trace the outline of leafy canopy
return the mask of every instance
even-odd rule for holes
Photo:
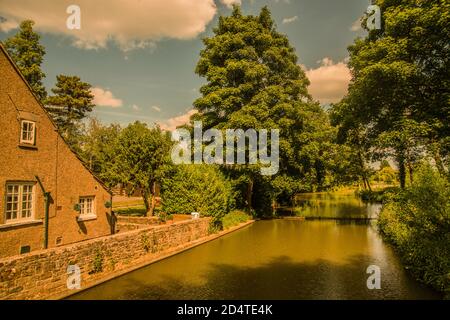
[[[162,188],[163,210],[170,214],[189,214],[193,212],[198,212],[203,216],[211,216],[219,220],[233,208],[233,197],[231,185],[229,181],[225,179],[223,175],[215,165],[179,165],[174,167],[172,172],[164,181]]]
[[[111,151],[113,155],[109,160],[106,166],[106,170],[101,176],[112,183],[122,183],[130,187],[131,192],[137,189],[142,190],[144,201],[147,211],[150,210],[149,198],[154,194],[154,184],[161,181],[165,171],[165,166],[170,162],[169,153],[172,143],[169,134],[163,131],[158,127],[152,128],[148,128],[146,124],[137,121],[129,125],[120,132]]]
[[[267,7],[263,8],[258,16],[242,14],[239,6],[235,6],[231,15],[219,18],[218,26],[214,28],[214,36],[203,39],[205,47],[201,52],[195,72],[208,81],[200,90],[202,96],[194,102],[194,107],[200,112],[191,119],[203,121],[203,128],[232,129],[280,129],[280,169],[278,175],[282,177],[296,177],[297,179],[276,180],[277,192],[270,197],[285,193],[279,187],[284,186],[289,193],[299,191],[306,185],[312,188],[326,184],[326,175],[329,168],[326,161],[334,151],[331,141],[336,133],[329,123],[327,115],[318,103],[314,103],[307,91],[308,80],[298,63],[296,52],[285,35],[278,32]],[[252,192],[253,183],[264,184],[270,183],[277,177],[259,178],[257,165],[239,165],[232,168],[231,176],[237,181],[244,181],[249,187],[246,192]],[[247,194],[247,205],[251,197]],[[253,197],[263,197],[259,194]]]
[[[39,43],[40,35],[33,31],[34,22],[30,20],[25,20],[20,24],[20,28],[18,33],[5,41],[4,45],[8,53],[32,89],[32,90],[39,100],[42,101],[46,98],[47,93],[43,84],[42,81],[45,77],[45,75],[41,69],[41,65],[45,54],[45,48]]]

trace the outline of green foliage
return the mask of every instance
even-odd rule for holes
[[[227,229],[234,226],[247,221],[251,219],[251,216],[246,213],[246,212],[239,210],[233,210],[225,215],[222,219],[223,229]]]
[[[376,190],[378,191],[370,190],[361,190],[357,191],[357,195],[364,201],[370,202],[374,202],[383,203],[389,200],[393,193],[394,193],[398,192],[398,188],[394,187],[389,187],[391,188],[386,188],[382,190]]]
[[[78,76],[74,76],[58,75],[56,84],[52,91],[54,95],[48,97],[46,101],[47,109],[59,127],[64,128],[71,125],[75,122],[83,119],[89,111],[90,113],[95,105],[92,102],[94,97],[90,90],[92,85],[82,81]]]
[[[145,216],[147,212],[144,206],[140,207],[134,207],[126,208],[114,209],[114,212],[119,215],[138,216]]]
[[[173,214],[168,214],[164,212],[160,211],[157,215],[158,218],[160,223],[166,223],[168,221],[173,221],[174,219],[174,218]]]
[[[169,134],[162,131],[159,127],[149,128],[145,124],[138,121],[121,130],[111,149],[112,156],[108,158],[108,162],[102,167],[106,170],[101,174],[102,178],[106,179],[110,185],[121,183],[130,187],[130,193],[137,189],[142,191],[146,211],[151,214],[153,209],[149,202],[154,193],[154,187],[156,183],[161,181],[167,166],[170,160],[169,153],[172,143]]]
[[[160,223],[165,223],[168,219],[168,215],[164,212],[159,212],[158,217]]]
[[[223,175],[217,167],[212,165],[180,165],[173,168],[171,174],[167,176],[162,185],[161,194],[162,197],[163,211],[169,214],[189,214],[193,212],[199,212],[201,216],[210,216],[219,221],[234,205],[232,188],[230,182],[225,179]]]
[[[103,271],[104,255],[101,249],[99,249],[101,248],[97,249],[92,263],[92,269],[91,273],[99,273]]]
[[[399,251],[406,265],[417,278],[450,296],[450,184],[448,180],[440,175],[437,171],[428,165],[424,165],[415,173],[413,185],[398,193],[392,194],[389,201],[382,209],[378,222],[380,229],[387,239],[394,244]]]
[[[47,110],[52,117],[61,133],[71,146],[78,146],[78,141],[80,134],[80,123],[94,107],[93,101],[94,97],[90,90],[92,85],[81,81],[80,77],[74,76],[58,75],[56,84],[52,91],[54,95],[46,98],[44,102]]]
[[[96,118],[91,118],[83,130],[83,134],[79,142],[80,156],[91,171],[97,174],[109,187],[113,187],[115,183],[114,179],[110,179],[109,172],[109,167],[115,157],[114,150],[121,128],[119,124],[111,124],[108,126],[102,125]]]
[[[218,233],[224,229],[223,224],[221,219],[217,218],[213,218],[210,223],[209,225],[208,232],[210,234]]]
[[[400,185],[405,188],[406,166],[411,174],[414,166],[427,151],[434,160],[441,173],[445,172],[444,163],[448,162],[448,138],[450,118],[450,80],[448,70],[450,65],[449,44],[450,38],[450,4],[447,0],[429,1],[419,1],[403,0],[393,1],[379,0],[373,3],[379,5],[383,14],[383,30],[371,30],[366,38],[359,38],[349,47],[350,59],[349,64],[353,77],[348,94],[333,110],[339,127],[340,135],[347,137],[357,149],[367,152],[374,151],[373,157],[379,159],[391,155],[398,163]],[[358,132],[361,138],[355,140],[351,137],[358,137]]]
[[[148,236],[148,235],[144,233],[141,237],[141,242],[144,249],[147,253],[150,252],[151,246],[151,241]]]
[[[238,181],[244,205],[248,211],[255,207],[260,214],[267,214],[273,200],[279,195],[284,198],[289,198],[291,194],[301,191],[307,186],[311,189],[323,189],[333,183],[329,176],[333,166],[330,159],[334,159],[340,154],[333,142],[336,132],[329,122],[328,116],[318,103],[313,102],[307,91],[309,82],[304,72],[299,65],[297,56],[287,37],[277,31],[267,7],[263,8],[258,16],[242,14],[239,6],[235,6],[231,16],[221,16],[212,37],[203,39],[205,47],[201,52],[195,72],[208,80],[200,89],[202,96],[193,103],[198,112],[191,120],[202,120],[204,129],[214,128],[221,129],[280,129],[280,168],[278,177],[261,178],[258,165],[236,165],[226,170],[233,180]],[[275,192],[269,192],[272,183],[276,188]]]
[[[201,87],[202,97],[195,101],[194,106],[201,112],[205,127],[211,127],[232,120],[235,112],[246,108],[245,115],[251,116],[251,110],[258,112],[249,118],[247,127],[258,127],[256,119],[260,118],[259,113],[269,111],[265,110],[279,104],[278,114],[282,112],[283,103],[290,99],[294,101],[300,101],[302,97],[308,98],[306,87],[309,83],[304,73],[298,64],[294,48],[290,45],[286,36],[276,31],[269,10],[264,6],[259,16],[245,16],[241,14],[240,7],[236,6],[231,16],[226,17],[220,16],[218,26],[214,28],[214,37],[204,39],[205,48],[201,51],[196,73],[208,79],[208,83]],[[275,100],[278,96],[282,100],[270,102],[271,98]],[[262,104],[257,106],[257,101]]]
[[[391,167],[388,165],[381,168],[376,172],[372,178],[375,181],[379,183],[391,184],[395,184],[397,181],[397,172]]]
[[[19,32],[4,42],[5,48],[10,56],[17,66],[39,100],[43,102],[47,95],[45,88],[42,81],[45,77],[45,75],[41,69],[41,65],[45,54],[45,48],[39,43],[40,35],[33,31],[34,22],[30,20],[21,21]]]

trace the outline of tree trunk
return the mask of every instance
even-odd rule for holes
[[[403,157],[401,156],[397,159],[399,170],[399,175],[400,185],[401,189],[404,189],[406,184],[406,174],[405,161]]]
[[[408,166],[408,171],[410,180],[410,184],[414,183],[413,182],[413,167],[411,163],[409,162],[408,161],[407,168]]]
[[[368,178],[366,173],[364,160],[360,151],[359,150],[358,154],[361,170],[362,177],[364,185],[364,187],[370,191],[372,191],[371,188]]]
[[[154,211],[156,203],[155,198],[155,192],[156,182],[153,182],[152,185],[150,193],[151,195],[151,204],[148,212],[150,216],[152,216],[154,215]]]
[[[367,178],[365,173],[365,176],[367,187],[370,192],[372,191],[370,183],[370,182]]]
[[[446,171],[440,154],[439,149],[438,151],[436,147],[433,151],[433,158],[437,167],[438,170],[441,175],[444,176],[446,175]]]
[[[149,201],[149,194],[148,190],[143,189],[145,190],[142,191],[142,195],[144,203],[146,214],[146,216],[152,215],[150,214],[150,206],[151,208]]]
[[[250,180],[247,186],[246,199],[247,209],[249,213],[250,213],[252,209],[252,205],[253,187],[253,179],[250,179]]]

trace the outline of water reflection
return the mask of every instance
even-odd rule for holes
[[[358,218],[376,218],[381,207],[381,205],[376,203],[366,203],[352,193],[348,194],[328,193],[306,193],[302,194],[298,194],[294,199],[294,208],[280,208],[279,212],[283,214],[294,215],[310,218],[349,218],[353,219]]]
[[[420,299],[440,298],[436,293],[418,283],[406,274],[394,252],[386,246],[373,228],[367,224],[329,220],[271,220],[259,222],[239,231],[110,281],[71,297],[75,299]],[[366,269],[371,263],[381,267],[381,290],[368,290],[366,284],[367,276]]]

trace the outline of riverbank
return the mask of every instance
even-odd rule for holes
[[[450,188],[448,180],[430,167],[422,167],[414,177],[414,183],[405,189],[391,195],[390,199],[385,203],[380,214],[378,225],[384,239],[391,243],[399,254],[406,268],[418,280],[445,294],[450,299],[450,211]]]

